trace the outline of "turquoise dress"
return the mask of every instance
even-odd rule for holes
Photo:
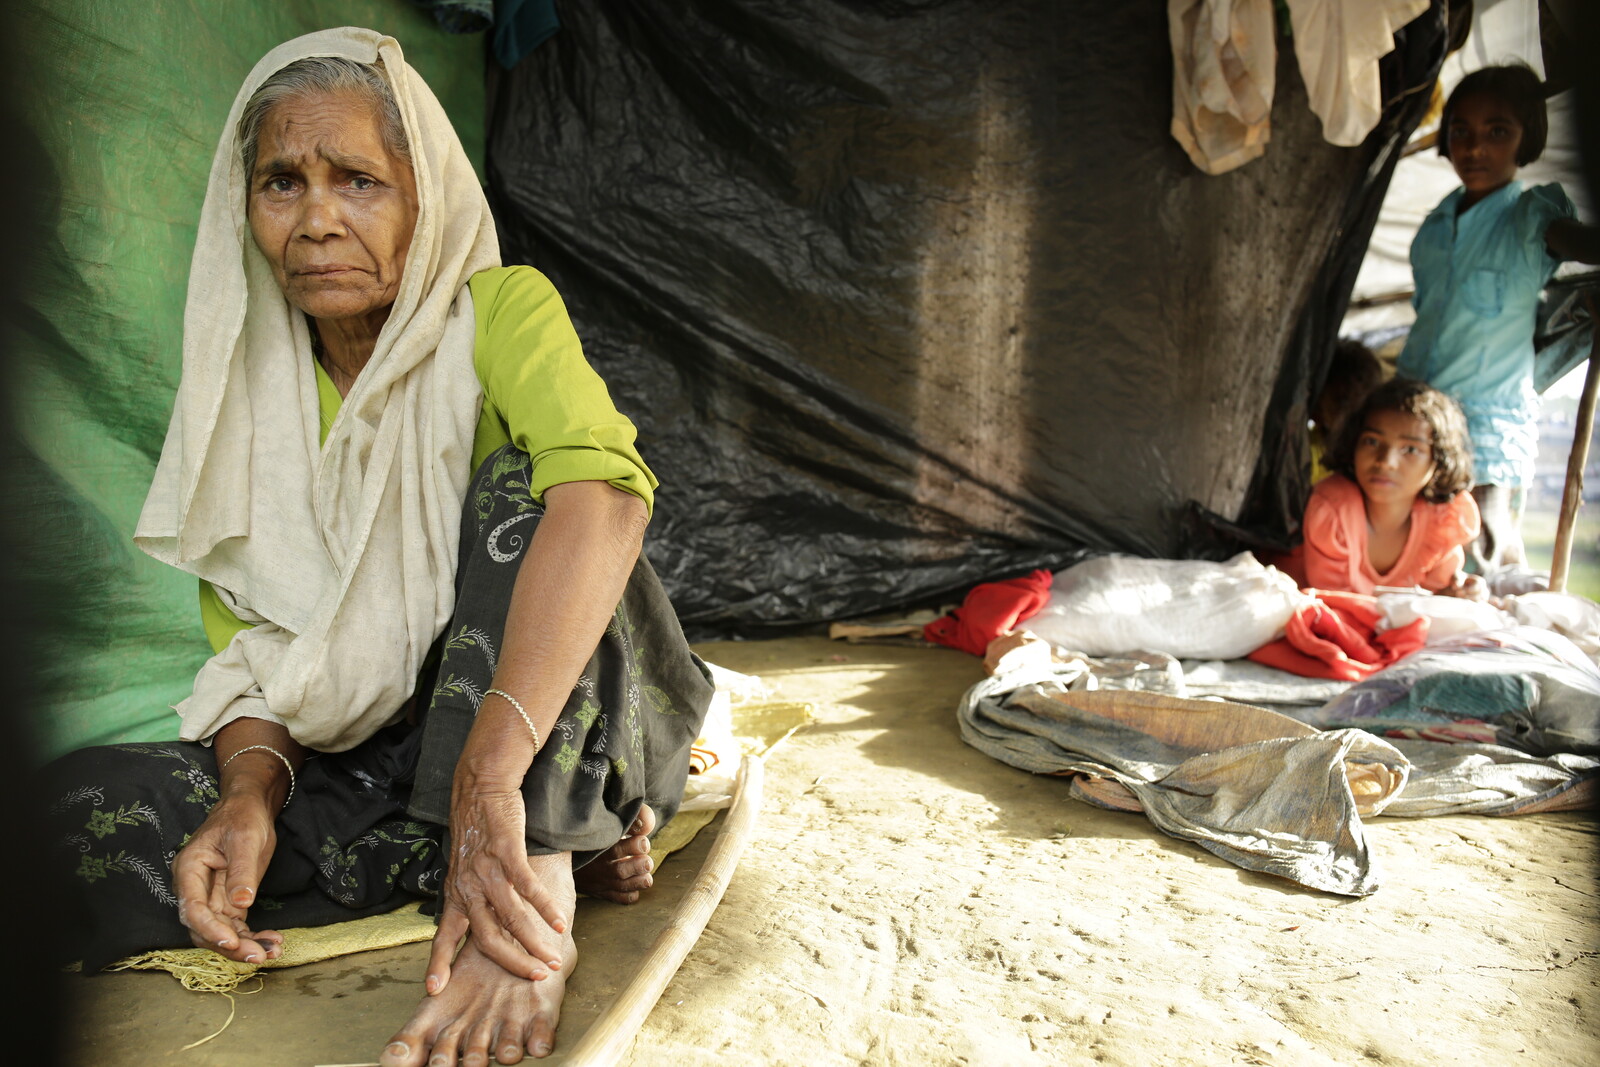
[[[1560,263],[1545,247],[1545,233],[1552,220],[1575,217],[1574,206],[1558,183],[1525,188],[1516,180],[1458,214],[1462,188],[1448,195],[1423,222],[1410,248],[1417,318],[1398,362],[1400,375],[1424,381],[1457,399],[1465,412],[1474,450],[1474,483],[1515,487],[1528,484],[1537,447],[1538,398],[1533,385],[1535,316],[1540,292]]]

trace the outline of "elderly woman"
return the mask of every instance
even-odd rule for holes
[[[84,750],[61,763],[60,813],[85,911],[78,948],[91,968],[136,950],[190,940],[241,962],[280,954],[280,927],[311,925],[383,911],[414,895],[439,896],[439,923],[420,1009],[383,1052],[384,1064],[511,1062],[551,1051],[564,978],[577,961],[571,927],[576,887],[626,903],[650,883],[647,834],[675,809],[711,687],[639,550],[656,483],[634,448],[634,431],[586,363],[558,295],[535,269],[500,266],[488,204],[443,111],[388,37],[346,28],[300,37],[263,58],[240,91],[214,161],[190,276],[181,382],[172,423],[135,540],[150,555],[198,576],[205,628],[215,650],[179,711],[182,742]]]

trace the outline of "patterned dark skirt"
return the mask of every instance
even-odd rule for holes
[[[277,845],[250,919],[259,928],[314,926],[375,914],[436,893],[445,873],[450,793],[453,771],[495,667],[519,562],[544,511],[528,494],[529,457],[509,444],[480,467],[464,509],[455,615],[441,640],[440,655],[418,688],[433,695],[420,723],[392,725],[348,752],[315,756],[302,767],[294,797],[276,820]],[[524,781],[529,853],[571,851],[578,866],[615,844],[647,802],[664,822],[677,811],[687,773],[689,748],[699,731],[713,690],[706,668],[689,649],[657,577],[641,556],[606,632]],[[83,960],[88,974],[135,951],[189,944],[171,884],[171,861],[220,797],[213,749],[194,742],[100,746],[72,753],[51,765],[51,825],[77,914],[63,958]]]

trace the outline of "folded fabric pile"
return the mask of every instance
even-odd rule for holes
[[[1143,811],[1157,827],[1237,864],[1330,892],[1364,896],[1379,885],[1359,824],[1364,815],[1513,814],[1593,806],[1600,792],[1600,697],[1600,609],[1583,597],[1535,592],[1492,605],[1417,593],[1374,596],[1296,588],[1290,578],[1244,554],[1226,563],[1101,557],[1059,572],[976,589],[956,617],[933,627],[974,653],[991,636],[984,663],[993,676],[968,691],[958,712],[964,740],[997,759],[1034,772],[1072,776],[1073,797],[1120,810]],[[1291,717],[1224,700],[1271,701]]]
[[[923,635],[929,641],[982,656],[991,642],[1015,629],[1021,623],[1033,617],[1046,603],[1050,595],[1052,574],[1040,568],[1023,577],[977,585],[968,593],[960,607],[924,626]]]
[[[1313,889],[1361,897],[1378,889],[1379,876],[1361,832],[1362,815],[1517,814],[1591,806],[1600,787],[1600,760],[1566,753],[1542,758],[1502,746],[1385,740],[1362,730],[1321,731],[1285,716],[1248,706],[1110,689],[1072,691],[1082,667],[1073,665],[1060,677],[1053,666],[1032,665],[979,682],[966,693],[957,711],[963,740],[996,759],[1035,773],[1073,776],[1072,796],[1104,807],[1142,811],[1164,833],[1188,840],[1241,867],[1283,877]],[[1120,684],[1163,683],[1161,671],[1127,672]]]
[[[1323,707],[1295,713],[1295,718],[1321,728],[1361,727],[1370,731],[1437,737],[1491,734],[1498,744],[1539,755],[1570,753],[1600,756],[1600,669],[1578,646],[1562,635],[1536,627],[1520,625],[1497,630],[1468,632],[1440,639],[1349,689]],[[1460,724],[1478,724],[1480,730],[1462,734]]]
[[[1284,636],[1250,652],[1248,659],[1299,675],[1348,681],[1363,679],[1425,646],[1432,620],[1421,614],[1400,626],[1384,629],[1385,614],[1375,597],[1352,593],[1306,589],[1308,599],[1294,611],[1286,623]]]

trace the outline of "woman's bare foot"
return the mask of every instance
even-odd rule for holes
[[[652,887],[654,863],[649,854],[650,848],[649,835],[656,827],[656,815],[646,804],[625,836],[606,852],[574,872],[575,887],[586,895],[624,904],[635,903],[644,891]]]
[[[384,1067],[455,1067],[459,1059],[467,1067],[486,1067],[488,1063],[515,1064],[527,1054],[542,1058],[552,1051],[567,976],[576,965],[577,954],[570,927],[562,936],[561,969],[536,982],[512,975],[477,950],[470,933],[455,960],[447,986],[436,995],[424,997],[413,1017],[390,1041],[379,1059]],[[535,874],[565,905],[570,915],[575,899],[569,853],[528,857]]]

